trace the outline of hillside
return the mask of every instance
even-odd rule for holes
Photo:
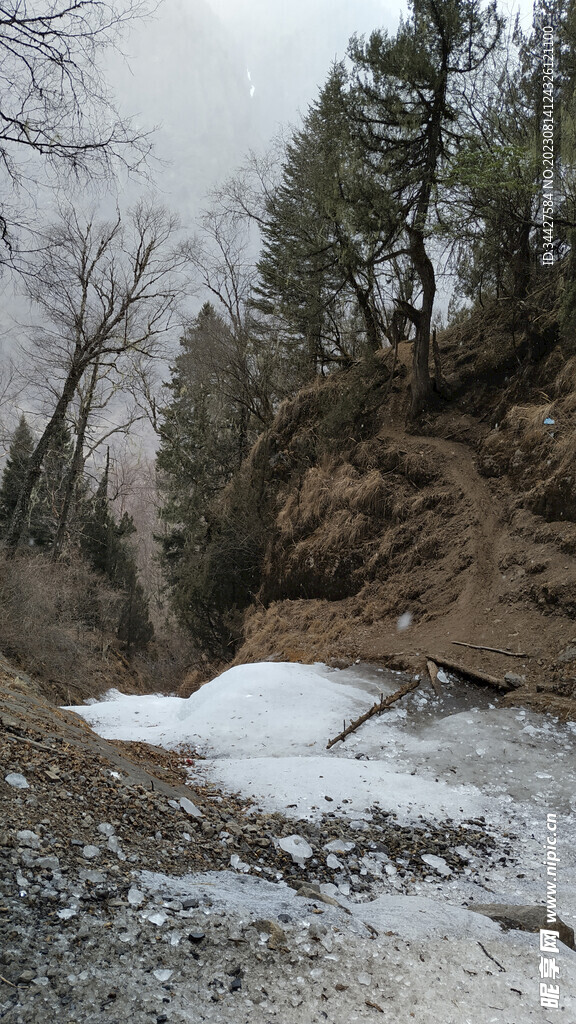
[[[500,304],[474,314],[440,336],[444,392],[416,431],[405,426],[411,345],[401,344],[391,380],[391,351],[319,381],[282,405],[270,430],[262,436],[225,497],[222,521],[235,521],[236,534],[261,543],[261,559],[235,663],[267,659],[349,663],[358,659],[422,672],[427,658],[495,677],[519,701],[567,715],[574,714],[576,690],[576,479],[573,462],[576,438],[576,355],[553,331],[553,296],[546,294],[539,357],[529,359],[527,334],[514,329],[513,311]],[[397,620],[409,612],[412,625],[399,632]],[[511,655],[486,651],[483,646],[510,651]],[[222,558],[230,538],[221,540]]]

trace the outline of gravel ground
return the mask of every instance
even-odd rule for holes
[[[203,785],[183,786],[198,761],[193,751],[168,752],[142,744],[108,744],[55,709],[36,707],[37,719],[28,714],[20,695],[0,718],[0,1018],[11,1024],[156,1024],[213,1021],[222,1024],[317,1024],[375,1020],[454,1024],[516,1024],[545,1020],[538,1002],[535,936],[502,932],[496,924],[460,909],[454,884],[489,892],[491,875],[514,869],[515,836],[498,837],[483,820],[401,825],[374,805],[363,819],[344,821],[328,808],[321,822],[299,822],[260,812],[244,801]],[[299,865],[279,844],[296,832],[312,851]],[[576,1003],[568,988],[568,965],[563,963],[564,1019],[576,1019]],[[378,914],[378,897],[397,900],[396,910]],[[576,953],[563,949],[563,957],[576,959]]]

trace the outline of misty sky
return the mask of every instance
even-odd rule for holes
[[[249,150],[264,151],[281,127],[296,124],[324,82],[331,63],[344,56],[351,34],[366,34],[379,26],[395,32],[400,11],[407,8],[387,0],[162,0],[154,19],[136,23],[121,43],[125,56],[109,54],[104,68],[122,115],[133,115],[141,128],[157,127],[154,147],[161,163],[153,168],[154,182],[162,202],[179,215],[186,229],[190,232],[207,201],[207,192],[237,168]],[[0,280],[2,307],[0,311],[0,350],[12,349],[32,315],[12,293],[12,283],[6,274]],[[509,15],[520,7],[529,28],[531,0],[500,0],[500,8]],[[50,218],[55,212],[55,197],[42,192],[36,219]],[[132,204],[143,190],[142,181],[131,182],[123,197],[124,205]],[[110,204],[102,203],[103,217],[110,213]]]
[[[160,125],[156,140],[157,155],[168,162],[154,173],[166,200],[190,226],[201,208],[205,193],[241,163],[248,149],[263,150],[282,125],[295,124],[324,82],[332,60],[343,58],[351,34],[366,34],[379,26],[395,32],[400,12],[407,7],[383,0],[178,0],[164,0],[154,19],[133,29],[124,46],[130,66],[115,59],[110,64],[112,82],[123,112],[137,112],[140,125]],[[502,11],[532,12],[529,0],[517,2],[501,2]]]

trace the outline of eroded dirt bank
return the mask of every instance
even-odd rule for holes
[[[497,337],[491,366],[475,379],[466,344],[457,333],[445,341],[445,363],[452,390],[414,431],[403,426],[410,346],[402,346],[392,386],[385,354],[370,370],[359,368],[337,381],[330,379],[281,410],[269,435],[255,451],[246,472],[264,473],[271,526],[260,589],[244,620],[244,638],[235,663],[268,659],[349,663],[358,659],[422,673],[428,659],[497,678],[511,693],[509,699],[572,718],[576,712],[576,475],[573,468],[576,449],[576,360],[556,347],[545,361],[514,378],[507,375],[507,334]]]

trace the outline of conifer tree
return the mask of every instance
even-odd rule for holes
[[[174,363],[168,388],[170,400],[162,411],[162,422],[159,428],[160,442],[157,463],[163,506],[160,513],[167,530],[161,538],[163,567],[171,592],[173,605],[181,621],[198,636],[202,634],[209,642],[222,632],[219,604],[224,601],[222,576],[218,579],[210,559],[212,546],[221,529],[217,498],[239,467],[246,452],[246,439],[251,436],[242,420],[246,410],[243,403],[235,401],[228,388],[223,388],[215,375],[213,362],[206,355],[206,351],[226,325],[208,302],[181,340],[181,350]],[[238,567],[228,558],[228,574],[238,576]],[[236,543],[235,558],[240,558],[240,544]]]
[[[361,315],[367,347],[373,351],[382,346],[383,320],[378,283],[379,266],[386,260],[396,224],[390,223],[387,193],[374,191],[371,169],[364,160],[346,102],[347,76],[342,64],[333,66],[317,100],[311,105],[301,129],[295,132],[288,144],[280,184],[268,198],[263,226],[263,245],[258,267],[260,279],[255,291],[254,306],[281,319],[299,344],[313,374],[327,362],[350,362],[356,355],[343,342],[342,320]]]
[[[120,612],[117,636],[125,648],[129,656],[135,651],[144,649],[153,638],[154,630],[148,611],[148,603],[142,586],[138,581],[135,565],[125,583],[125,597]]]
[[[428,404],[432,390],[429,368],[430,331],[436,290],[436,276],[430,240],[443,199],[443,181],[447,168],[464,136],[463,115],[467,112],[476,77],[498,44],[502,27],[494,2],[483,7],[478,0],[409,0],[409,18],[402,20],[394,38],[381,31],[373,32],[368,41],[353,40],[350,48],[354,85],[350,93],[351,109],[365,148],[365,158],[373,169],[375,191],[384,191],[394,205],[397,230],[391,244],[398,250],[404,250],[412,265],[419,287],[418,305],[405,302],[400,304],[415,326],[412,368],[410,416],[417,417]]]
[[[162,411],[162,423],[159,429],[160,441],[157,461],[163,498],[162,519],[171,527],[163,539],[164,555],[167,564],[177,557],[184,543],[194,535],[195,543],[201,543],[201,537],[209,528],[209,508],[214,497],[228,481],[246,453],[246,446],[240,430],[242,411],[227,394],[223,394],[214,376],[211,361],[203,356],[218,332],[226,330],[226,326],[210,304],[206,303],[191,327],[180,340],[181,351],[174,361],[171,380],[166,386],[171,398]]]
[[[69,471],[73,453],[73,446],[70,429],[66,423],[62,422],[54,434],[50,445],[45,455],[40,476],[32,494],[29,515],[29,535],[34,544],[43,548],[51,547],[54,542],[63,505],[66,481]]]
[[[5,534],[8,528],[17,504],[19,495],[26,478],[30,458],[34,449],[35,442],[33,434],[24,415],[22,415],[12,438],[4,469],[0,491],[0,535]],[[27,541],[27,535],[23,538]]]
[[[149,615],[148,600],[138,578],[135,554],[128,539],[135,531],[133,520],[126,512],[117,524],[111,513],[108,497],[109,469],[109,453],[105,469],[93,499],[87,502],[80,545],[82,552],[94,569],[105,575],[114,588],[122,591],[124,595],[120,609],[117,635],[129,654],[146,646],[152,638],[154,631]]]

